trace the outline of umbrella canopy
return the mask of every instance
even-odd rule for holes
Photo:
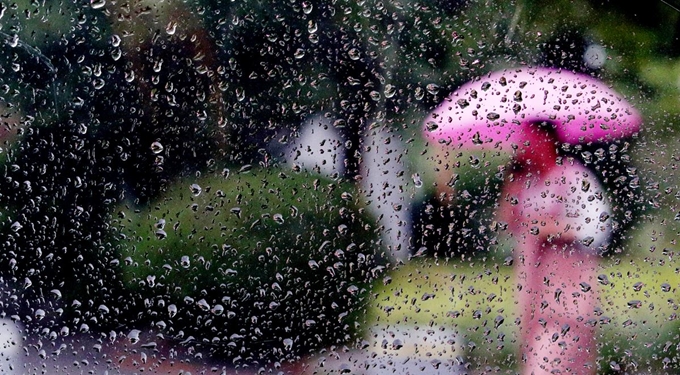
[[[594,142],[601,143],[633,135],[639,130],[642,119],[639,113],[617,93],[605,84],[589,76],[562,70],[543,68],[522,68],[496,72],[486,75],[464,85],[454,92],[434,111],[425,120],[425,135],[429,140],[466,148],[492,148],[524,141],[530,127],[538,123],[546,123],[553,128],[556,139],[562,143],[577,144]]]

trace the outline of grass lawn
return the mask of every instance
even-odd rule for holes
[[[515,297],[516,286],[511,265],[504,265],[502,259],[474,259],[467,261],[446,261],[431,259],[418,259],[391,271],[385,280],[374,288],[375,298],[369,310],[369,324],[394,326],[405,325],[431,329],[453,329],[460,335],[456,340],[464,357],[477,369],[508,370],[516,367],[517,357],[518,318]],[[630,372],[680,368],[678,354],[680,325],[676,319],[678,311],[678,290],[680,286],[679,264],[667,255],[661,254],[654,258],[634,258],[616,257],[603,260],[600,274],[606,276],[608,285],[599,285],[601,292],[601,314],[597,323],[600,329],[599,350],[599,373],[615,372],[616,368]]]

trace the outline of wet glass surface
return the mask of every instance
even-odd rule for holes
[[[680,219],[677,178],[680,81],[680,4],[662,1],[641,5],[588,1],[273,1],[19,1],[0,5],[0,373],[254,373],[475,374],[495,373],[672,374],[679,368],[677,224]]]

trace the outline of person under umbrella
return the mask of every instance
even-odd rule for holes
[[[464,85],[454,92],[427,117],[424,123],[424,136],[440,150],[440,177],[444,177],[450,151],[465,149],[510,154],[513,164],[508,170],[498,204],[500,227],[506,226],[516,243],[515,258],[520,310],[523,373],[594,373],[595,347],[593,320],[599,295],[595,287],[599,255],[607,249],[614,224],[612,209],[605,190],[591,171],[573,157],[564,157],[559,150],[574,145],[587,145],[609,143],[632,136],[639,130],[642,120],[638,112],[610,88],[592,77],[561,70],[542,68],[523,68],[492,73]],[[437,183],[445,193],[446,179]]]

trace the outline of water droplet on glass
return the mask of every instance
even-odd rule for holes
[[[13,34],[7,43],[13,48],[17,47],[19,43],[19,38],[17,34]],[[3,11],[7,8],[3,8],[2,11]],[[15,71],[17,71],[16,69]]]
[[[305,55],[305,50],[301,48],[299,48],[295,51],[294,56],[294,58],[297,59],[302,59]]]
[[[395,339],[392,344],[392,349],[394,350],[398,350],[402,348],[404,344],[403,344],[402,340],[398,339]]]
[[[164,240],[166,237],[167,239],[167,233],[162,229],[157,229],[155,233],[157,239],[160,240]]]
[[[487,114],[487,119],[494,121],[494,120],[498,120],[500,117],[499,113],[491,112]]]
[[[61,299],[62,295],[59,289],[54,289],[49,292],[57,299]]]
[[[95,78],[92,83],[94,88],[97,90],[104,88],[105,82],[102,78]]]
[[[416,188],[420,188],[423,186],[423,182],[419,173],[415,173],[412,175],[412,179]]]
[[[338,119],[334,121],[333,126],[336,128],[345,128],[347,124],[346,120],[342,119]]]
[[[477,132],[473,135],[472,142],[474,144],[479,145],[483,143],[482,139],[481,141],[481,136],[479,132]]]
[[[342,363],[340,366],[340,371],[339,369],[340,374],[348,374],[352,372],[351,367],[350,365],[346,363]]]
[[[174,304],[170,304],[167,309],[168,311],[168,315],[171,319],[175,317],[178,311],[176,305]]]
[[[245,98],[245,90],[242,88],[240,87],[235,89],[236,98],[239,102],[244,100]]]
[[[173,35],[176,33],[177,27],[177,23],[173,21],[170,21],[167,25],[165,30],[168,35]]]
[[[124,75],[125,77],[125,81],[129,83],[133,82],[135,78],[135,74],[134,71],[126,71]]]
[[[627,305],[630,308],[636,308],[636,309],[641,307],[642,306],[642,302],[639,300],[632,300],[628,302]]]
[[[314,34],[318,30],[318,26],[316,22],[312,20],[309,20],[308,23],[308,31],[310,34]]]
[[[193,184],[190,186],[190,190],[194,196],[198,196],[201,194],[202,190],[202,188],[197,184]]]
[[[241,218],[241,208],[239,207],[234,207],[230,209],[230,212],[235,215],[239,218]]]
[[[357,48],[353,48],[348,51],[348,56],[349,56],[351,60],[358,60],[360,57],[360,52]]]
[[[305,14],[309,14],[311,13],[313,9],[313,5],[311,2],[307,1],[303,1],[302,4],[303,13]]]
[[[585,282],[581,282],[579,285],[582,292],[588,292],[592,289],[590,285],[589,284]]]
[[[599,274],[597,278],[599,283],[602,285],[607,285],[609,284],[609,280],[607,276],[604,274]]]
[[[594,241],[595,240],[594,237],[590,236],[589,236],[585,238],[581,241],[585,246],[590,246]]]
[[[206,311],[210,311],[210,306],[205,299],[202,299],[198,301],[197,304],[201,310]]]
[[[111,51],[111,56],[114,61],[118,61],[122,56],[122,51],[120,48],[116,48]]]
[[[185,269],[190,267],[190,260],[189,256],[185,255],[181,257],[180,264]]]
[[[386,98],[391,98],[395,95],[397,90],[396,86],[395,86],[391,84],[386,84],[384,88],[384,94]]]
[[[136,329],[132,329],[127,336],[131,344],[136,344],[140,339],[140,335],[141,331]]]
[[[111,45],[114,47],[119,47],[122,40],[119,35],[115,34],[113,34],[110,39],[111,41]]]
[[[426,86],[426,90],[432,95],[437,95],[440,89],[440,88],[437,84],[431,83],[427,85]]]
[[[427,131],[433,131],[437,129],[439,127],[437,123],[433,122],[428,122],[425,127]]]
[[[158,154],[162,152],[164,148],[161,143],[156,141],[152,143],[150,148],[151,150],[154,154]]]
[[[211,310],[211,311],[213,314],[218,316],[223,314],[224,310],[224,308],[222,305],[218,304],[216,304]]]
[[[155,281],[156,277],[153,275],[148,275],[146,278],[146,282],[148,286],[152,288],[156,286]]]
[[[106,1],[104,0],[91,0],[90,2],[92,10],[93,9],[100,9],[104,7],[106,3]]]
[[[283,340],[284,348],[285,350],[289,351],[292,349],[293,345],[293,340],[289,338],[287,338]]]
[[[504,321],[504,317],[500,315],[498,315],[494,320],[494,328],[498,329],[503,323]]]

